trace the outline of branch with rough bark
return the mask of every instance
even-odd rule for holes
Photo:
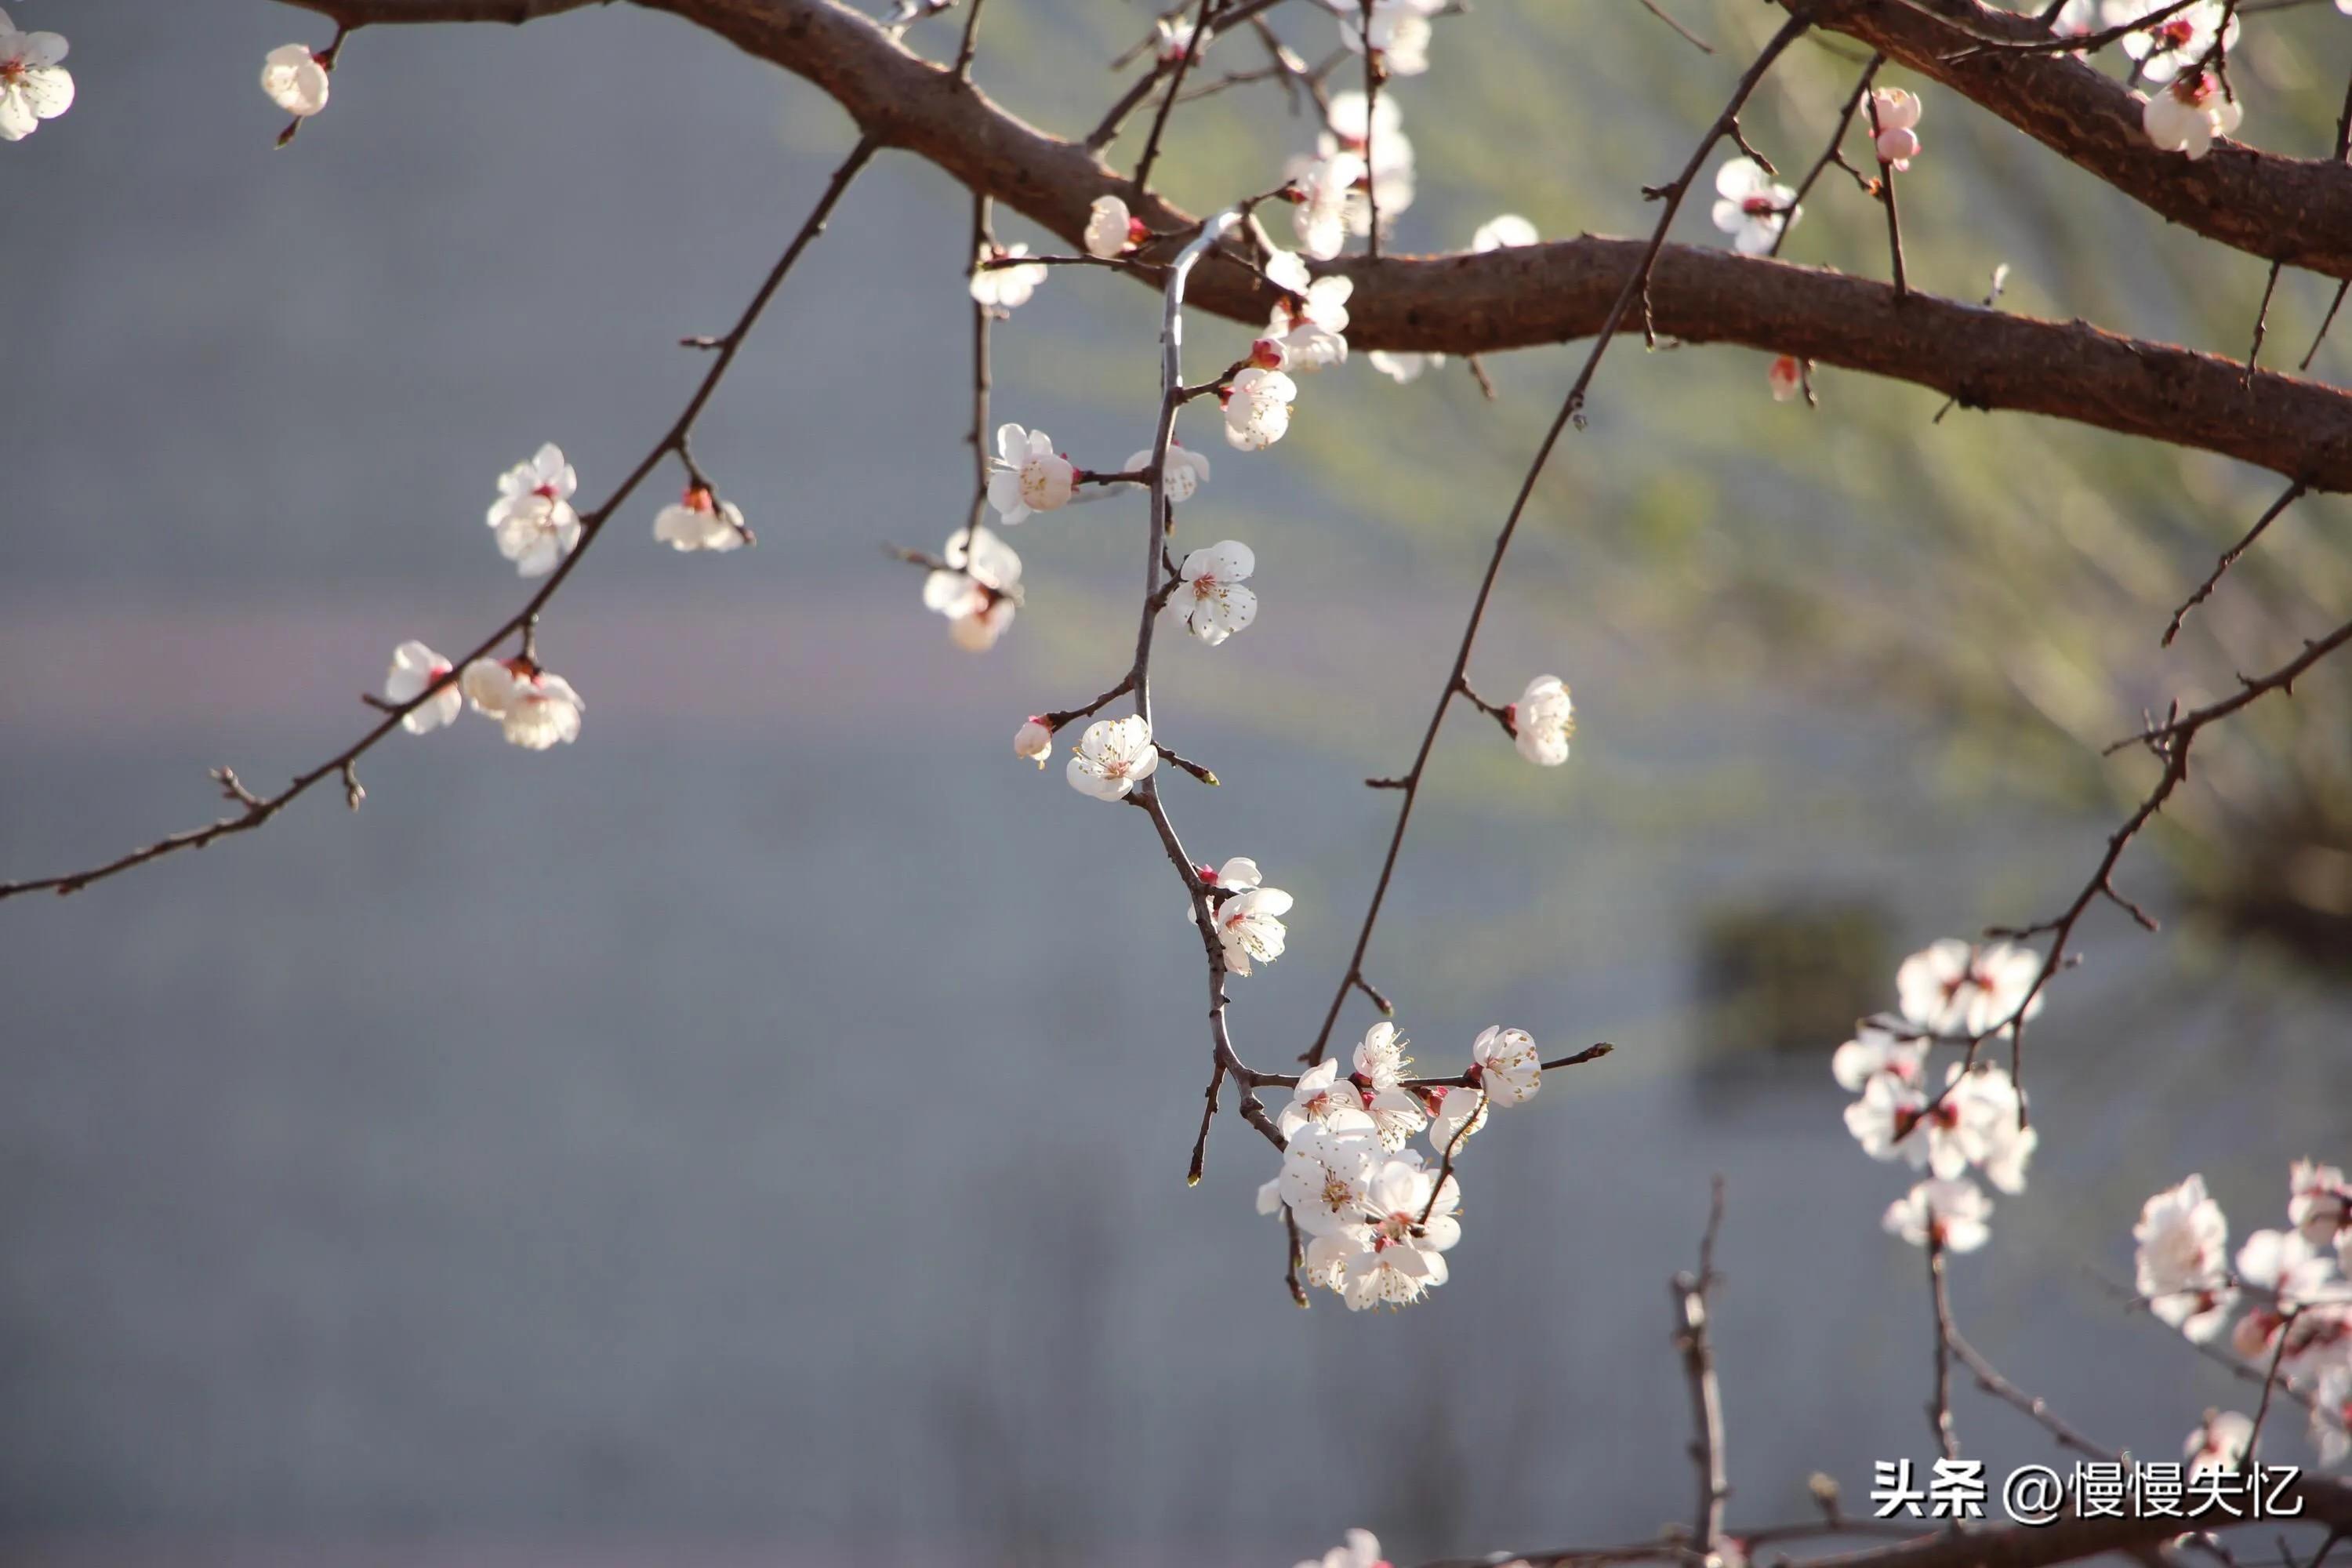
[[[1664,245],[1648,285],[1648,326],[1684,342],[1731,343],[1925,385],[1974,408],[2043,415],[2239,458],[2326,491],[2352,491],[2352,396],[2325,385],[2181,348],[2109,333],[2091,325],[2020,317],[1841,274],[1696,247]],[[1819,19],[1965,92],[2168,216],[2220,240],[2336,276],[2352,276],[2352,168],[2223,147],[2197,163],[2147,147],[2128,90],[2064,56],[1989,53],[1956,63],[1945,58],[1973,47],[1972,34],[1892,0],[1843,0]],[[696,24],[822,88],[880,145],[910,152],[1076,245],[1096,196],[1118,194],[1155,232],[1191,231],[1198,220],[1135,186],[1086,146],[1027,125],[947,68],[913,54],[872,20],[832,0],[635,0]],[[1589,237],[1471,256],[1348,258],[1326,268],[1355,279],[1349,339],[1357,348],[1476,353],[1573,340],[1600,331],[1647,248],[1643,241]],[[352,27],[394,23],[521,22],[612,0],[286,0]],[[1192,307],[1255,325],[1265,321],[1276,294],[1239,258],[1220,251],[1203,259],[1189,292]],[[1960,0],[1938,0],[1971,12],[1968,26],[2014,30],[2019,19]]]

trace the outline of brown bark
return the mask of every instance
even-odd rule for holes
[[[1656,330],[1688,342],[1735,343],[1929,386],[1974,407],[2040,414],[2233,457],[2326,490],[2352,490],[2352,395],[2305,379],[2245,368],[2226,358],[1914,293],[1898,302],[1889,286],[1834,272],[1694,246],[1665,247],[1650,291]],[[1194,220],[1154,196],[1140,197],[1097,155],[1027,124],[949,70],[910,53],[866,17],[830,0],[635,0],[697,24],[821,87],[872,137],[929,161],[974,191],[995,197],[1076,246],[1095,196],[1120,193],[1155,229],[1178,228]],[[1349,258],[1332,268],[1356,279],[1349,337],[1355,347],[1474,353],[1572,340],[1597,332],[1643,250],[1642,242],[1589,237],[1473,256]],[[1997,111],[2035,119],[2054,136],[2075,125],[2087,158],[2148,189],[2151,205],[2255,195],[2275,183],[2299,212],[2333,206],[2345,221],[2288,225],[2296,258],[2352,272],[2352,236],[2330,238],[2352,218],[2352,171],[2221,148],[2201,164],[2123,146],[2114,122],[2124,90],[2062,56],[2010,56],[1994,64],[1936,67],[1978,84]],[[611,0],[289,0],[352,26],[393,22],[521,21]],[[1966,47],[1967,37],[1893,0],[1831,0],[1832,24],[1894,53]],[[1242,267],[1212,257],[1197,269],[1190,297],[1195,306],[1238,321],[1264,321],[1272,298]],[[2057,107],[2038,110],[2028,100],[2047,85]],[[1941,7],[1973,6],[1974,0],[1932,0]]]

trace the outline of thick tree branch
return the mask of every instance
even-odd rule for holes
[[[2019,53],[1985,39],[2046,45],[2052,37],[2034,17],[1966,0],[1830,0],[1814,13],[1815,26],[1849,36],[1952,89],[2172,222],[2232,247],[2340,279],[2352,277],[2352,168],[2336,160],[2296,160],[2221,140],[2208,157],[2196,161],[2154,148],[2142,130],[2141,100],[2116,79],[2067,53]]]
[[[1689,342],[1733,343],[1929,386],[1969,406],[2049,416],[2240,458],[2324,491],[2352,491],[2352,396],[2310,382],[2072,322],[2045,322],[1914,292],[1899,305],[1886,284],[1706,248],[1667,245],[1648,287],[1648,320],[1657,331]],[[1077,245],[1095,196],[1119,193],[1156,232],[1192,231],[1191,215],[1145,196],[1088,150],[1026,125],[945,68],[912,55],[866,17],[830,0],[637,0],[690,20],[816,83],[881,143],[911,152]],[[1349,339],[1358,348],[1475,353],[1584,338],[1600,331],[1646,249],[1643,241],[1589,237],[1475,255],[1348,259],[1332,268],[1356,279]],[[2199,164],[2121,142],[2138,121],[2113,132],[2112,164],[2137,168],[2138,185],[2226,206],[2237,242],[2257,230],[2300,264],[2352,273],[2352,236],[2327,237],[2352,224],[2352,168],[2262,157],[2224,147]],[[606,0],[287,0],[353,26],[392,22],[517,21]],[[2025,100],[2046,80],[2067,89],[2053,100],[2098,100],[2110,119],[2125,113],[2123,89],[2061,57],[1992,55],[1937,70],[1993,75]],[[1842,0],[1831,9],[1841,26],[1907,61],[1906,50],[1970,47],[1969,35],[1899,6]],[[1253,324],[1265,321],[1274,295],[1246,266],[1220,253],[1203,259],[1188,295],[1193,307]],[[2294,171],[2292,201],[2256,201],[2256,164]],[[2213,187],[2220,170],[2238,184]]]

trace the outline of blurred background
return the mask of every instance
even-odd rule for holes
[[[1468,719],[1444,738],[1371,963],[1427,1069],[1454,1070],[1485,1024],[1618,1047],[1477,1140],[1453,1284],[1402,1316],[1286,1303],[1277,1230],[1250,1210],[1273,1156],[1228,1116],[1198,1191],[1181,1181],[1206,1066],[1197,952],[1143,826],[1008,755],[1020,717],[1097,692],[1126,659],[1134,500],[1067,510],[1022,528],[1029,605],[992,656],[958,652],[885,543],[937,549],[966,506],[966,200],[936,170],[886,156],[842,205],[705,418],[698,453],[761,532],[756,552],[681,558],[650,541],[658,478],[555,605],[541,647],[589,705],[577,746],[528,755],[478,721],[375,752],[357,816],[320,792],[262,832],[58,900],[0,905],[0,1558],[30,1564],[1286,1563],[1366,1523],[1397,1558],[1641,1537],[1685,1511],[1690,1482],[1666,1279],[1692,1263],[1714,1172],[1728,1184],[1717,1316],[1738,1524],[1801,1518],[1815,1468],[1864,1494],[1874,1458],[1925,1457],[1928,1311],[1919,1256],[1876,1227],[1908,1177],[1853,1147],[1826,1058],[1916,945],[2063,908],[2148,767],[2096,754],[2147,706],[2216,694],[2344,616],[2352,584],[2341,503],[2300,504],[2165,652],[2165,616],[2277,490],[2271,476],[2070,426],[1938,409],[1929,392],[1825,372],[1818,413],[1769,400],[1761,353],[1621,345],[1538,494],[1473,671],[1499,698],[1541,669],[1571,680],[1583,721],[1568,767],[1538,772]],[[728,324],[853,138],[828,100],[678,22],[615,5],[529,26],[367,32],[347,47],[330,110],[285,152],[254,78],[266,48],[329,28],[262,0],[23,0],[16,20],[68,34],[80,101],[0,159],[11,381],[0,460],[0,873],[71,869],[215,814],[209,766],[268,788],[347,743],[398,639],[465,648],[524,595],[480,522],[499,472],[554,438],[598,499],[670,421],[699,366],[676,340]],[[2328,669],[2207,739],[2194,782],[2125,865],[2165,933],[2095,913],[2028,1059],[2042,1152],[1954,1282],[1961,1326],[2000,1365],[2101,1440],[2158,1458],[2240,1384],[2110,1299],[2145,1195],[2201,1169],[2242,1233],[2280,1220],[2289,1159],[2352,1155],[2352,682]],[[1580,350],[1497,359],[1491,403],[1457,363],[1400,388],[1360,363],[1307,384],[1292,437],[1263,456],[1223,447],[1185,529],[1255,546],[1261,618],[1225,647],[1167,647],[1161,730],[1226,782],[1168,792],[1202,856],[1254,855],[1297,899],[1287,956],[1236,987],[1244,1055],[1274,1065],[1311,1039],[1367,897],[1395,799],[1360,785],[1409,758],[1510,492]],[[1490,3],[1439,26],[1433,73],[1395,86],[1423,169],[1396,249],[1446,250],[1504,209],[1554,235],[1630,232],[1773,17],[1731,0],[1666,0],[1718,53],[1705,58],[1634,6]],[[1927,104],[1904,205],[1914,285],[1971,298],[2008,262],[2006,307],[2243,355],[2264,268],[2163,225],[1937,89]],[[998,334],[997,412],[1108,468],[1149,436],[1156,300],[1122,279],[1062,271]],[[979,79],[1038,124],[1078,133],[1117,90],[1104,63],[1150,26],[1125,0],[989,0]],[[2323,157],[2352,43],[2326,6],[2251,18],[2233,68],[2259,144]],[[1268,84],[1187,107],[1162,168],[1194,208],[1270,184],[1314,132]],[[1794,51],[1747,123],[1784,167],[1816,156],[1860,61],[1833,39]],[[1883,272],[1879,215],[1833,175],[1788,241],[1790,259]],[[1962,1439],[1996,1466],[2059,1458],[2030,1424],[1963,1391]],[[2273,305],[2267,364],[2302,355],[2331,290],[2291,275]],[[1309,59],[1336,38],[1305,5],[1276,19]],[[1239,329],[1200,321],[1196,363],[1221,363]]]

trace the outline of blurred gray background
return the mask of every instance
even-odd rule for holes
[[[1272,1155],[1228,1117],[1200,1190],[1181,1182],[1205,1068],[1197,957],[1148,836],[1006,754],[1020,716],[1090,696],[1124,661],[1134,504],[1116,500],[1027,523],[1030,605],[992,656],[960,654],[882,543],[938,547],[966,504],[963,199],[936,171],[889,156],[850,195],[711,408],[698,451],[761,531],[756,552],[677,558],[647,537],[661,476],[557,602],[541,646],[589,702],[577,746],[526,755],[478,721],[374,752],[356,817],[321,793],[260,833],[0,920],[0,1558],[29,1563],[1286,1563],[1364,1522],[1397,1557],[1627,1538],[1683,1514],[1689,1486],[1665,1279],[1692,1261],[1713,1172],[1729,1184],[1717,1324],[1739,1523],[1801,1517],[1810,1470],[1866,1490],[1872,1459],[1928,1453],[1921,1258],[1876,1229],[1907,1175],[1853,1149],[1826,1057],[1913,946],[2063,906],[2145,773],[2095,753],[2141,706],[2269,662],[2350,603],[2341,511],[2298,511],[2171,655],[2153,647],[2164,612],[2267,498],[2263,478],[2068,428],[1934,414],[1929,394],[1829,376],[1819,415],[1768,401],[1760,353],[1619,350],[1544,492],[1475,668],[1498,696],[1540,668],[1572,680],[1584,723],[1568,768],[1538,773],[1473,721],[1448,732],[1372,965],[1427,1067],[1448,1071],[1488,1022],[1620,1047],[1479,1138],[1453,1284],[1402,1316],[1287,1305],[1276,1229],[1250,1211]],[[0,872],[49,874],[208,817],[211,765],[268,786],[345,744],[395,640],[465,648],[522,595],[479,521],[499,469],[559,439],[596,499],[671,419],[698,365],[675,341],[728,323],[851,139],[814,91],[677,23],[618,6],[528,26],[366,33],[349,45],[331,110],[284,153],[253,78],[265,49],[325,26],[258,0],[22,0],[16,18],[69,35],[79,103],[0,158],[10,398],[0,443]],[[2126,880],[2175,919],[2154,939],[2097,914],[2029,1060],[2042,1154],[1955,1280],[1961,1324],[1999,1363],[2105,1441],[2159,1457],[2235,1384],[2105,1296],[2146,1194],[2202,1168],[2242,1233],[2278,1220],[2289,1158],[2352,1154],[2342,677],[2231,735]],[[1227,782],[1168,791],[1201,854],[1253,854],[1298,900],[1287,956],[1236,989],[1244,1054],[1273,1065],[1310,1038],[1366,897],[1394,800],[1356,782],[1409,757],[1503,506],[1573,357],[1503,361],[1496,405],[1454,369],[1400,390],[1359,366],[1308,384],[1293,439],[1260,457],[1226,453],[1186,528],[1257,548],[1260,622],[1223,649],[1168,648],[1161,728]],[[1627,231],[1768,17],[1683,0],[1725,54],[1706,62],[1633,7],[1490,5],[1440,30],[1437,74],[1400,87],[1425,172],[1398,247],[1444,249],[1506,206],[1557,233]],[[2242,353],[2261,265],[2215,257],[1935,94],[1906,203],[1918,285],[1964,296],[2012,260],[2011,304]],[[1155,301],[1118,279],[1062,273],[1000,335],[998,412],[1107,467],[1149,435]],[[1090,124],[1140,6],[991,0],[981,79],[1051,129]],[[1169,178],[1195,204],[1256,188],[1312,131],[1237,92],[1180,117]],[[2264,142],[2322,145],[2347,49],[2330,14],[2247,50]],[[1853,68],[1828,47],[1796,56],[1750,131],[1806,162]],[[1876,271],[1874,211],[1825,184],[1790,254]],[[1997,1465],[2056,1457],[2029,1424],[1968,1396],[1962,1438]],[[2290,279],[2273,331],[2299,355],[2328,291]]]

